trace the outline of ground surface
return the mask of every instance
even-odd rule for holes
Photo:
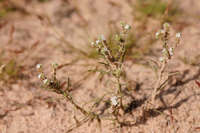
[[[121,20],[122,20],[132,25],[133,30],[140,26],[140,21],[135,20],[133,11],[131,5],[135,1],[127,0],[80,0],[73,2],[68,2],[68,0],[51,0],[44,2],[21,0],[22,1],[11,0],[13,5],[17,7],[16,11],[10,12],[5,16],[0,19],[0,52],[4,53],[0,59],[1,64],[7,63],[10,60],[15,60],[17,65],[14,67],[20,66],[20,77],[9,79],[1,79],[0,84],[0,133],[65,133],[70,126],[74,123],[73,114],[79,114],[79,112],[74,112],[72,105],[65,101],[61,96],[45,90],[40,87],[35,66],[39,63],[44,65],[46,74],[51,71],[50,65],[53,61],[62,64],[69,63],[78,58],[79,60],[72,65],[69,65],[59,71],[58,76],[62,79],[70,76],[73,84],[81,84],[73,91],[73,95],[78,103],[86,102],[93,97],[104,95],[104,86],[97,82],[97,75],[90,75],[86,78],[88,68],[92,68],[96,65],[97,60],[82,57],[79,51],[70,49],[68,43],[79,49],[88,52],[88,43],[100,34],[108,35],[110,27],[113,23],[118,25]],[[200,4],[199,0],[177,0],[178,4],[184,13],[177,21],[172,23],[173,32],[181,30],[183,38],[172,61],[169,65],[169,69],[175,71],[180,71],[182,74],[175,78],[166,88],[158,100],[158,105],[164,104],[163,112],[168,114],[172,113],[174,119],[173,122],[170,118],[163,114],[156,115],[149,118],[144,122],[128,128],[124,127],[121,132],[126,133],[196,133],[200,132],[200,88],[195,84],[195,80],[200,80],[200,51],[200,16]],[[155,77],[154,73],[150,68],[145,66],[145,60],[136,63],[133,59],[128,59],[125,64],[128,79],[140,84],[140,89],[134,92],[134,96],[139,99],[151,92],[150,90],[155,82]],[[102,124],[102,132],[97,127],[95,122],[90,125],[86,124],[71,132],[78,133],[103,133],[118,132],[111,129],[109,122],[105,121]],[[145,25],[147,31],[151,31],[152,37],[160,27],[160,23],[159,19],[149,18]],[[156,58],[155,55],[159,55],[161,48],[158,41],[153,47],[155,53],[152,58]],[[52,25],[47,24],[38,15],[48,15],[51,20]],[[55,33],[55,29],[69,42],[63,43]],[[140,115],[140,108],[131,111],[134,116]],[[147,58],[152,57],[149,53]]]

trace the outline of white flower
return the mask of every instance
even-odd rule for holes
[[[100,35],[102,36],[100,37],[102,41],[106,41],[106,39],[104,35]]]
[[[36,67],[37,69],[41,69],[42,67],[42,65],[41,64],[37,64]]]
[[[160,57],[159,60],[161,62],[165,61],[164,60],[164,57]]]
[[[37,76],[39,77],[37,78],[42,79],[43,75],[42,73]]]
[[[158,39],[160,35],[161,32],[159,30],[157,33],[156,31],[155,37],[156,35],[156,39]]]
[[[109,51],[107,50],[109,49],[105,47],[103,50],[105,52]]]
[[[174,50],[173,48],[169,48],[169,53],[172,57],[174,53],[173,54]]]
[[[130,30],[131,28],[131,26],[127,24],[124,26],[125,31],[126,30]]]
[[[48,85],[49,81],[48,79],[44,79],[43,82],[45,85]]]
[[[114,96],[110,98],[111,102],[112,105],[116,106],[118,104],[117,99],[117,98],[118,97]]]
[[[156,36],[159,36],[160,34],[160,32],[156,32]]]
[[[94,46],[95,46],[95,42],[91,42],[91,45]]]
[[[181,37],[181,33],[179,32],[180,33],[176,33],[176,38],[180,38]]]
[[[96,40],[96,41],[97,46],[100,42],[100,40]]]

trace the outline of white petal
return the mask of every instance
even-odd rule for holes
[[[37,64],[36,67],[37,69],[41,69],[42,67],[42,65],[41,64]]]
[[[126,24],[124,28],[127,30],[130,30],[131,28],[131,26],[127,24]]]
[[[181,37],[181,33],[176,33],[176,38],[180,38]]]
[[[111,104],[115,106],[118,104],[117,99],[117,98],[118,97],[115,96],[111,97],[110,101],[111,99]]]
[[[100,42],[100,40],[96,40],[96,41],[97,46]]]
[[[49,81],[50,80],[46,79],[42,81],[44,82],[43,83],[46,85],[47,85]]]

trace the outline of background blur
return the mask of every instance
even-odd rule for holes
[[[199,102],[200,98],[200,93],[194,81],[200,79],[200,16],[200,0],[0,0],[0,104],[0,133],[65,133],[70,124],[74,122],[72,118],[74,113],[72,107],[64,100],[55,94],[41,89],[35,67],[39,63],[44,65],[45,71],[47,73],[51,72],[50,63],[56,62],[65,66],[58,74],[59,78],[64,80],[69,76],[71,77],[76,89],[73,94],[77,102],[84,101],[103,94],[99,80],[98,75],[92,75],[88,74],[88,68],[96,66],[95,62],[99,58],[95,50],[91,49],[90,42],[95,40],[99,35],[104,34],[111,44],[113,40],[112,36],[120,31],[120,22],[123,21],[131,25],[132,29],[128,36],[127,49],[128,49],[126,65],[127,76],[133,83],[132,88],[135,82],[140,85],[140,91],[136,93],[136,97],[140,97],[145,95],[154,82],[155,75],[147,61],[150,58],[157,59],[161,54],[161,48],[160,41],[155,40],[155,33],[161,28],[164,22],[169,22],[172,28],[170,32],[173,39],[175,32],[182,32],[181,46],[177,49],[174,62],[170,63],[169,68],[175,71],[182,71],[181,75],[171,81],[173,85],[169,87],[170,92],[166,92],[163,97],[173,110],[173,115],[177,120],[173,126],[168,124],[168,119],[163,115],[156,116],[145,123],[140,124],[129,129],[124,129],[123,133],[148,133],[152,132],[163,133],[172,132],[174,128],[178,133],[195,133],[200,132],[200,106]],[[77,133],[100,133],[94,124],[89,126],[86,125],[72,132]],[[111,132],[110,128],[105,121],[103,132],[107,133]]]

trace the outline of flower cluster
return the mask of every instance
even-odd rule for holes
[[[39,73],[38,78],[42,81],[44,85],[48,85],[49,84],[49,80],[45,75],[43,71],[42,66],[41,64],[37,64],[36,66],[37,70],[41,73]]]
[[[104,62],[101,64],[106,64],[106,70],[105,72],[113,76],[113,77],[116,82],[115,81],[116,89],[116,94],[113,95],[116,95],[112,97],[111,96],[110,101],[115,113],[119,111],[121,108],[122,110],[124,109],[123,102],[123,96],[121,78],[122,76],[124,71],[123,68],[123,64],[125,59],[126,51],[126,46],[125,48],[128,32],[129,30],[130,32],[131,26],[125,23],[121,22],[121,27],[122,29],[120,33],[115,35],[114,38],[115,39],[113,42],[109,43],[106,39],[104,35],[102,35],[95,41],[90,44],[94,47],[95,47],[99,54],[100,55],[102,55],[103,59]],[[118,114],[115,114],[115,116],[118,116]]]
[[[95,40],[96,41],[91,42],[92,47],[95,47],[99,54],[103,56],[107,61],[107,63],[113,64],[113,62],[119,62],[119,60],[124,60],[121,58],[124,58],[125,48],[125,37],[127,34],[127,33],[131,28],[131,26],[122,22],[121,21],[122,32],[119,34],[115,35],[115,40],[117,41],[116,44],[119,48],[118,49],[117,55],[113,55],[113,51],[110,47],[107,40],[106,39],[104,35],[100,35],[99,39]]]
[[[117,106],[118,105],[118,101],[117,98],[118,100],[117,96],[114,96],[110,98],[111,103],[113,106]]]
[[[44,74],[42,65],[41,64],[37,64],[36,67],[39,72],[38,78],[42,81],[42,85],[47,88],[54,89],[54,88],[58,88],[59,84],[58,80],[56,78],[56,69],[58,68],[58,64],[56,63],[52,63],[53,71],[53,77],[51,78],[49,78]]]
[[[160,63],[161,62],[160,66],[158,66],[158,79],[155,85],[154,91],[153,91],[151,99],[152,100],[152,104],[154,104],[156,97],[159,93],[166,85],[167,82],[172,75],[171,73],[169,77],[169,72],[165,71],[165,69],[169,60],[171,59],[174,54],[174,50],[180,42],[181,34],[182,33],[176,33],[175,38],[176,36],[176,43],[174,45],[170,45],[169,47],[169,42],[168,42],[170,38],[169,39],[170,29],[170,25],[168,23],[164,23],[163,25],[163,29],[159,31],[156,33],[156,37],[157,39],[161,39],[162,43],[162,57],[159,58]]]
[[[163,25],[163,29],[159,30],[161,31],[156,32],[155,37],[156,35],[156,39],[161,39],[163,42],[163,46],[162,55],[164,56],[160,57],[159,61],[160,60],[162,62],[168,60],[166,59],[171,59],[171,58],[174,54],[174,50],[176,46],[180,43],[181,33],[177,32],[179,33],[176,33],[175,38],[176,36],[176,45],[173,47],[169,47],[168,42],[169,38],[170,24],[168,23],[164,23]]]

